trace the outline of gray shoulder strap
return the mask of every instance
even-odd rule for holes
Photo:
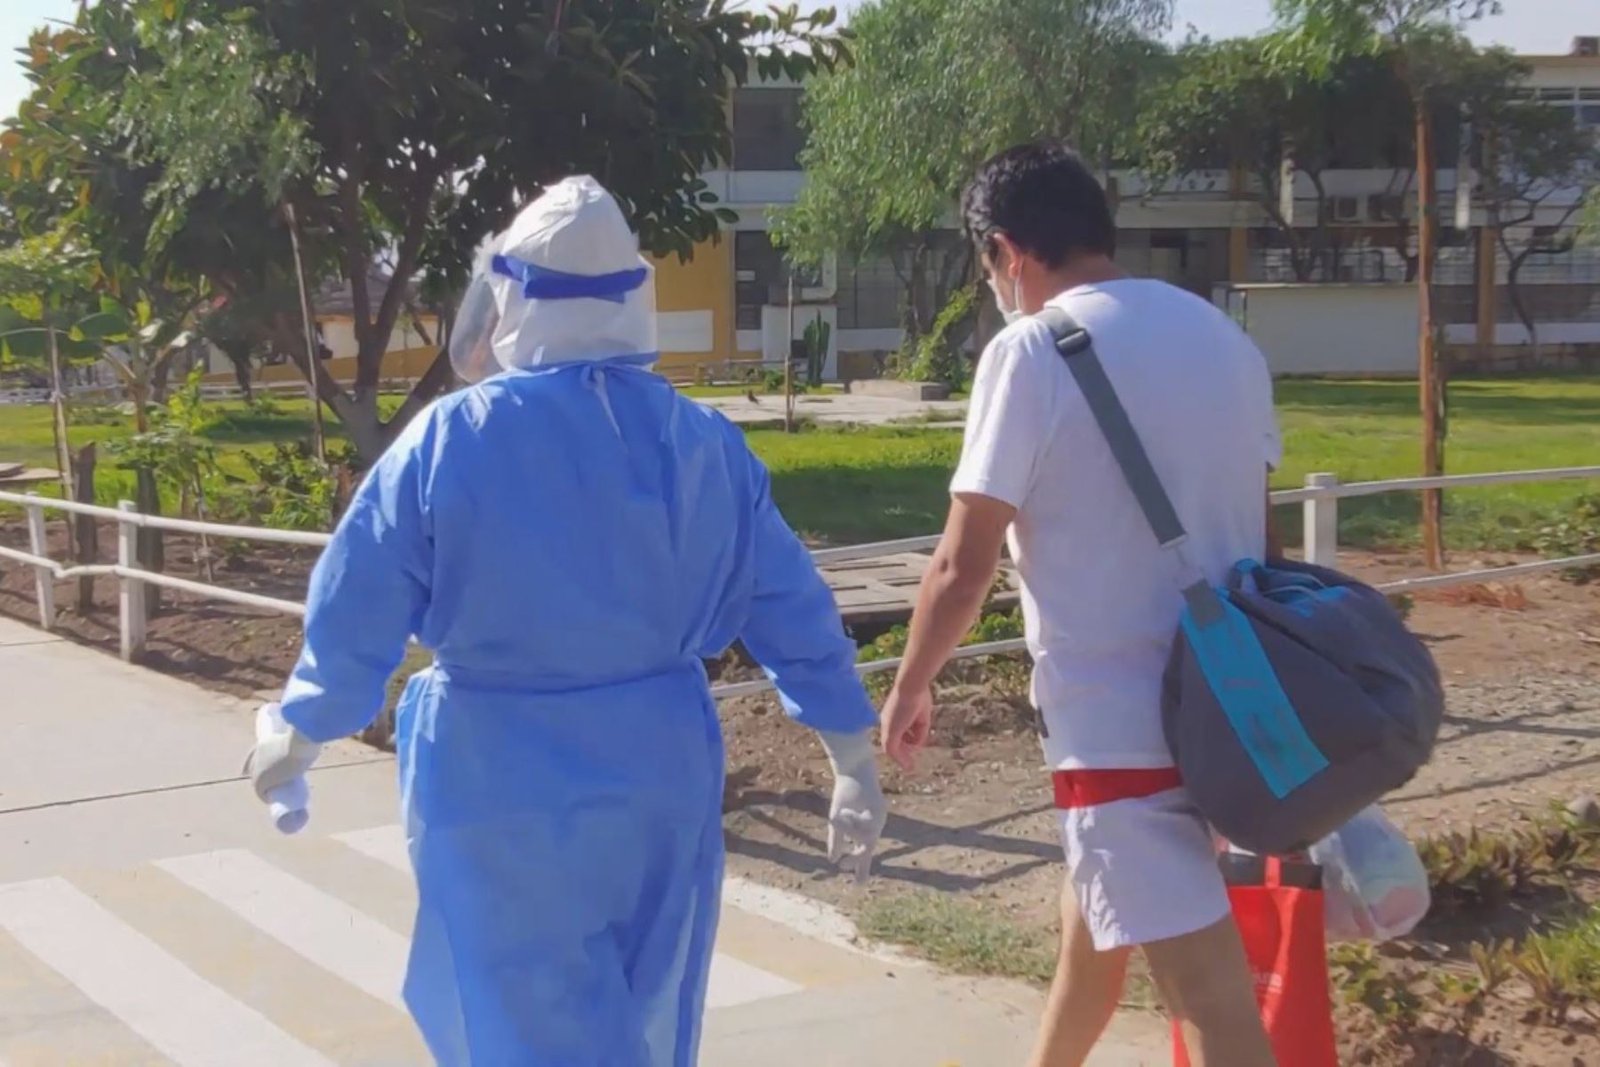
[[[1167,548],[1177,547],[1185,538],[1186,532],[1111,381],[1094,349],[1090,335],[1067,312],[1052,306],[1033,316],[1051,330],[1057,349],[1064,358],[1133,494],[1160,544]]]

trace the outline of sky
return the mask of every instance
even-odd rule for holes
[[[1479,43],[1499,43],[1523,53],[1556,54],[1568,52],[1573,35],[1600,34],[1600,0],[1504,0],[1505,14],[1476,24],[1469,32]],[[0,115],[11,115],[27,91],[27,84],[15,62],[14,49],[24,44],[31,29],[51,19],[70,19],[77,0],[0,0],[0,91]],[[1173,37],[1182,39],[1190,27],[1213,38],[1246,34],[1265,29],[1270,23],[1271,0],[1178,0]],[[857,5],[855,0],[834,0],[834,5],[846,10]],[[826,6],[822,0],[803,0],[804,7]]]

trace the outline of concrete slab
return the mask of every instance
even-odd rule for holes
[[[966,414],[966,401],[925,401],[886,396],[829,393],[805,395],[796,399],[796,417],[823,424],[880,426],[925,424],[936,422],[942,425],[959,424]],[[702,401],[742,426],[781,424],[784,404],[781,396],[759,395],[755,397],[722,397]]]
[[[225,1062],[389,1067],[426,1062],[405,1015],[392,1000],[415,898],[397,815],[394,761],[357,744],[332,745],[313,777],[312,829],[304,836],[282,839],[239,772],[251,732],[251,707],[0,619],[0,663],[9,687],[0,729],[0,1003],[0,1063],[28,1067],[90,1062],[210,1067],[215,1047],[250,1048]],[[758,1063],[772,1067],[989,1067],[1023,1060],[1041,1007],[1038,993],[1006,984],[946,977],[926,967],[856,952],[763,904],[763,892],[730,892],[714,965],[704,1064],[720,1067]],[[1122,1021],[1096,1067],[1134,1067],[1167,1062],[1157,1024],[1136,1017]]]
[[[941,401],[949,398],[951,391],[949,386],[931,382],[914,382],[889,379],[865,379],[849,383],[847,390],[851,394],[869,396],[886,397],[916,402],[925,401]]]
[[[6,679],[4,745],[0,745],[0,813],[237,780],[250,737],[251,707],[168,677],[130,665],[81,646],[47,638],[28,643],[26,629],[8,621],[0,629],[0,676]],[[364,745],[340,744],[325,755],[330,764],[382,758]]]
[[[23,645],[34,645],[56,642],[62,640],[56,636],[14,619],[0,617],[0,647]]]
[[[875,982],[810,991],[801,996],[775,999],[708,1015],[701,1067],[738,1067],[758,1063],[766,1067],[814,1067],[818,1065],[891,1065],[895,1067],[997,1067],[1025,1062],[1031,1050],[1044,998],[1038,993],[1009,983],[955,978],[914,970],[887,976]],[[1163,1027],[1154,1018],[1130,1017],[1118,1020],[1089,1062],[1089,1067],[1156,1067],[1171,1062]]]

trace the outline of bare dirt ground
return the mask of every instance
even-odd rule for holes
[[[1449,719],[1433,764],[1386,806],[1412,833],[1505,826],[1600,786],[1600,588],[1540,577],[1512,588],[1420,595],[1409,620],[1437,655],[1449,692]],[[889,772],[896,808],[881,869],[884,883],[965,892],[1021,917],[1047,920],[1053,912],[1058,858],[1047,776],[1042,769],[1024,697],[952,679],[943,692],[931,749],[915,778]],[[827,768],[815,746],[794,734],[768,699],[732,701],[724,710],[730,754],[729,834],[741,866],[770,880],[829,896],[845,893],[815,856]],[[1345,565],[1368,580],[1383,581],[1420,573],[1414,560],[1353,555]],[[1494,605],[1526,598],[1519,611]]]
[[[1414,833],[1503,826],[1600,786],[1600,583],[1584,587],[1544,576],[1514,586],[1420,595],[1409,622],[1429,641],[1449,687],[1449,721],[1432,766],[1386,805]],[[915,777],[888,772],[896,807],[881,868],[884,886],[907,885],[969,893],[1027,918],[1047,918],[1053,908],[1058,856],[1052,812],[1019,667],[968,669],[947,676],[932,745]],[[723,707],[729,753],[728,836],[739,871],[834,898],[845,894],[819,859],[819,831],[828,769],[815,743],[786,720],[769,697],[730,701]],[[147,665],[232,695],[247,696],[278,688],[298,651],[298,619],[168,592],[168,606],[149,626]],[[237,563],[212,545],[218,584],[287,599],[301,598],[313,551],[257,546]],[[97,578],[92,609],[76,609],[77,582],[56,582],[59,631],[113,653],[118,645],[117,582]],[[36,623],[33,573],[20,565],[0,564],[0,613]],[[1368,581],[1385,581],[1421,573],[1414,558],[1350,554],[1343,563]],[[201,578],[193,539],[171,535],[165,546],[169,573]],[[0,529],[0,543],[24,547],[24,532],[12,524]],[[1503,557],[1454,559],[1455,568],[1511,562]],[[64,530],[54,524],[51,551],[62,558]],[[103,535],[102,559],[113,557]]]
[[[729,774],[725,807],[731,873],[803,892],[853,910],[921,889],[953,894],[1050,942],[1061,864],[1053,811],[1025,697],[1024,666],[1008,662],[964,666],[945,678],[932,745],[915,777],[888,771],[893,810],[875,882],[860,891],[834,874],[823,858],[823,823],[830,776],[819,748],[767,698],[742,699],[724,704]],[[1449,717],[1434,763],[1385,807],[1413,835],[1476,827],[1492,831],[1513,826],[1600,788],[1600,584],[1585,587],[1543,576],[1508,587],[1481,587],[1417,596],[1410,622],[1430,642],[1448,686]],[[168,594],[173,605],[150,623],[147,665],[232,695],[248,696],[279,687],[298,650],[299,620]],[[1487,1020],[1472,1040],[1422,1028],[1404,1052],[1375,1053],[1361,1035],[1361,1019],[1347,1020],[1352,1063],[1600,1066],[1600,1038],[1592,1028],[1552,1028],[1509,1017]],[[312,552],[254,548],[232,566],[214,550],[216,580],[224,585],[294,600],[302,596]],[[56,583],[60,632],[114,654],[118,644],[116,582],[101,579],[90,611],[75,608],[77,582]],[[37,622],[31,571],[0,563],[0,614]],[[1398,556],[1349,554],[1343,564],[1376,583],[1422,573],[1418,560]],[[1440,926],[1402,949],[1423,962],[1471,932]],[[171,536],[166,543],[169,573],[198,578],[195,542]],[[1509,558],[1464,556],[1451,561],[1455,569],[1512,562]],[[0,543],[23,547],[26,536],[14,524],[0,529]],[[730,661],[719,668],[729,678],[744,677],[749,669]],[[53,525],[54,556],[61,559],[64,529]]]

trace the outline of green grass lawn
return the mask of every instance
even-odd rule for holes
[[[1533,379],[1459,381],[1450,386],[1446,470],[1458,474],[1600,464],[1600,377],[1550,377]],[[1279,382],[1278,405],[1285,438],[1285,464],[1274,485],[1285,489],[1303,484],[1306,473],[1335,472],[1343,481],[1372,481],[1417,476],[1422,469],[1417,390],[1414,382]],[[1457,548],[1511,549],[1525,546],[1534,530],[1584,495],[1600,493],[1600,483],[1593,480],[1459,490],[1446,495],[1446,540]],[[1416,543],[1420,494],[1398,493],[1341,501],[1341,541],[1358,546],[1396,546]],[[1280,509],[1280,518],[1292,544],[1299,540],[1300,508]]]
[[[751,430],[750,443],[772,469],[775,495],[795,528],[818,540],[847,543],[933,533],[943,524],[948,479],[959,452],[959,435],[949,430],[907,425],[876,429],[808,429],[791,437],[776,430]],[[1600,377],[1462,381],[1452,385],[1447,466],[1454,473],[1600,464]],[[1298,487],[1310,471],[1331,471],[1347,481],[1385,480],[1418,474],[1420,462],[1416,386],[1405,382],[1280,382],[1277,393],[1288,453],[1276,487]],[[1509,549],[1526,546],[1533,531],[1585,494],[1600,492],[1594,481],[1465,490],[1447,495],[1447,539],[1457,548]],[[305,437],[309,414],[305,401],[281,400],[265,411],[236,402],[219,403],[208,435],[223,447],[224,465],[232,474],[246,471],[239,452]],[[1404,492],[1341,502],[1341,541],[1354,546],[1401,547],[1416,542],[1418,495]],[[55,466],[48,408],[0,406],[0,459]],[[131,434],[131,418],[102,408],[76,412],[71,434],[74,446]],[[132,477],[103,456],[97,492],[104,503],[131,496]],[[1291,544],[1299,538],[1299,508],[1285,508],[1279,515]],[[341,437],[337,420],[329,420],[330,438]]]

